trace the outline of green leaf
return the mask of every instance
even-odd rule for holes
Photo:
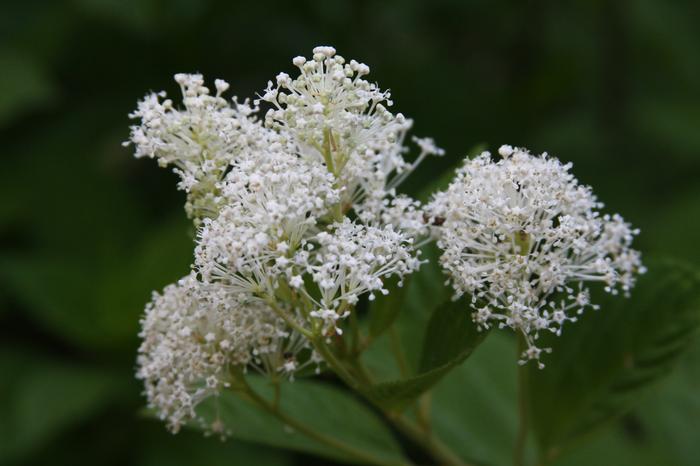
[[[388,295],[377,294],[376,298],[372,303],[369,315],[369,334],[371,338],[375,338],[382,334],[393,324],[404,304],[406,294],[407,284],[405,283],[410,283],[410,277],[405,280],[404,286],[398,287],[398,279],[392,279],[391,282],[385,285],[389,291]]]
[[[419,396],[434,385],[447,373],[456,366],[463,362],[483,340],[487,333],[478,331],[472,320],[465,299],[455,302],[448,302],[437,308],[433,313],[427,327],[424,339],[419,371],[415,375],[397,380],[380,383],[373,386],[368,392],[371,398],[390,409],[403,409]]]
[[[386,299],[372,301],[369,310],[370,322],[375,312],[381,315],[394,315],[393,325],[396,330],[390,335],[383,334],[362,355],[363,361],[371,370],[375,378],[381,381],[392,380],[399,376],[399,369],[386,357],[400,350],[402,361],[402,374],[416,373],[419,367],[424,335],[432,312],[438,304],[448,300],[450,291],[444,284],[444,277],[438,263],[439,251],[434,244],[423,246],[421,258],[428,261],[420,266],[419,271],[413,274],[403,288],[396,290],[401,295],[390,300],[391,293]],[[380,320],[388,319],[380,316]]]
[[[495,330],[475,351],[471,357],[448,374],[434,388],[431,398],[432,416],[432,428],[436,436],[440,438],[464,459],[474,464],[503,465],[511,465],[517,422],[517,409],[516,374],[517,370],[515,341],[509,332]]]
[[[465,298],[453,303],[450,299],[450,290],[447,286],[438,262],[439,252],[435,244],[423,248],[422,258],[429,260],[412,277],[401,297],[392,304],[401,306],[396,323],[398,330],[388,341],[379,341],[372,350],[363,355],[367,365],[374,375],[380,375],[379,381],[365,391],[366,395],[376,402],[391,410],[403,410],[415,399],[434,385],[448,372],[467,358],[478,344],[482,341],[486,334],[478,331],[472,321],[468,302]],[[398,375],[388,367],[386,354],[392,351],[401,370]],[[375,307],[371,306],[370,315],[375,311]],[[380,377],[388,373],[394,377]],[[380,312],[389,313],[384,308]]]
[[[451,301],[443,304],[434,311],[428,324],[423,344],[422,356],[420,366],[420,372],[426,372],[460,362],[468,356],[483,339],[487,333],[479,331],[473,321],[469,310],[470,306],[467,299],[463,298],[457,301]]]
[[[677,465],[667,455],[640,439],[634,439],[626,432],[621,424],[614,424],[604,429],[598,435],[559,458],[552,465],[557,466],[589,466],[593,464],[600,464],[603,458],[605,464],[616,465],[655,466],[662,465],[666,466]]]
[[[448,302],[452,292],[445,284],[445,277],[439,264],[440,252],[435,244],[429,244],[423,248],[421,258],[428,261],[423,264],[418,272],[413,274],[405,292],[404,304],[397,320],[401,340],[409,367],[415,372],[419,370],[422,354],[422,344],[425,339],[426,329],[434,310],[444,303]]]
[[[0,464],[16,460],[42,446],[68,428],[93,415],[117,397],[124,386],[113,374],[96,368],[88,368],[22,351],[17,348],[2,348],[0,352],[0,398],[3,402],[0,406]]]
[[[540,340],[543,347],[551,347],[554,351],[544,359],[547,366],[544,370],[531,369],[529,379],[534,428],[545,458],[553,458],[573,440],[590,432],[628,410],[647,386],[669,372],[680,355],[688,345],[700,322],[700,281],[696,272],[692,269],[668,262],[650,261],[650,273],[641,277],[630,299],[611,296],[593,300],[601,305],[601,311],[587,313],[576,323],[566,327],[561,337],[549,336]]]
[[[696,338],[691,349],[684,354],[677,369],[651,394],[635,409],[635,414],[638,419],[643,438],[658,449],[663,450],[667,458],[662,464],[686,466],[694,466],[700,456],[700,446],[697,433],[697,423],[700,418],[700,339]]]
[[[204,403],[198,411],[209,424],[220,418],[230,430],[231,436],[237,439],[309,453],[352,464],[365,463],[362,458],[373,458],[380,464],[404,464],[402,452],[391,432],[373,412],[350,394],[339,389],[322,383],[302,380],[281,385],[280,411],[316,432],[344,445],[350,450],[357,451],[356,456],[332,446],[325,445],[286,425],[276,417],[232,392],[227,392]],[[271,401],[273,389],[268,381],[256,377],[250,377],[250,383],[256,392],[260,393],[267,399]]]

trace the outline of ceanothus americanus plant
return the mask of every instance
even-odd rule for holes
[[[369,66],[338,55],[333,47],[319,46],[310,58],[294,57],[295,73],[280,73],[252,100],[224,97],[230,84],[217,78],[211,90],[199,74],[175,74],[183,96],[180,104],[162,92],[147,95],[129,117],[138,120],[126,145],[133,145],[136,157],[153,158],[179,175],[178,188],[186,193],[185,211],[196,227],[192,272],[153,296],[143,316],[137,371],[150,406],[174,433],[192,422],[225,436],[231,429],[223,419],[208,420],[198,414],[198,405],[227,391],[241,394],[301,432],[307,432],[278,410],[279,388],[272,402],[256,394],[247,379],[261,376],[277,387],[327,370],[389,415],[367,387],[372,384],[359,358],[371,340],[363,337],[363,321],[374,308],[362,304],[399,291],[404,281],[426,264],[421,248],[434,242],[440,252],[439,261],[461,312],[469,315],[478,331],[487,332],[492,326],[512,329],[522,338],[520,365],[532,360],[543,369],[550,349],[536,343],[541,333],[560,334],[588,308],[594,308],[588,284],[600,281],[606,292],[629,294],[644,266],[631,244],[638,232],[618,215],[601,214],[602,203],[570,173],[571,164],[504,144],[495,157],[486,152],[465,161],[450,184],[424,204],[396,190],[421,162],[444,153],[430,138],[412,138],[414,144],[405,143],[413,121],[392,110],[391,94],[367,79]],[[386,417],[442,464],[465,464],[444,446],[395,413]],[[365,463],[388,464],[364,458]]]

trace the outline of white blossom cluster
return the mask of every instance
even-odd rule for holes
[[[374,300],[374,292],[389,293],[384,287],[382,279],[393,274],[402,277],[418,269],[420,262],[413,254],[411,246],[412,241],[389,225],[383,229],[351,222],[346,218],[343,222],[333,225],[333,230],[320,232],[313,238],[318,247],[314,255],[303,250],[294,262],[303,266],[313,279],[320,291],[320,299],[312,298],[316,306],[324,311],[339,309],[346,303],[352,305],[357,303],[360,295],[370,292],[369,299]],[[334,322],[327,322],[331,327],[335,327]],[[300,280],[292,285],[302,285]]]
[[[155,408],[173,431],[177,431],[183,423],[195,417],[194,409],[199,402],[233,383],[229,368],[233,366],[251,366],[263,372],[275,371],[283,373],[297,370],[296,355],[309,346],[307,341],[292,334],[284,322],[265,303],[242,301],[224,287],[215,285],[203,286],[193,273],[166,287],[162,294],[154,293],[153,300],[147,305],[140,336],[143,340],[139,350],[137,378],[143,379],[150,407]]]
[[[429,234],[420,203],[396,192],[396,187],[427,155],[443,153],[428,139],[415,139],[420,150],[413,163],[406,162],[403,142],[411,121],[389,112],[389,94],[363,79],[370,68],[353,60],[347,63],[330,47],[316,47],[311,61],[298,57],[292,60],[302,73],[295,80],[282,72],[253,106],[221,97],[229,84],[216,80],[216,93],[212,96],[201,75],[175,75],[182,89],[184,108],[179,109],[162,93],[148,95],[131,116],[141,122],[131,128],[131,141],[138,157],[156,158],[161,166],[172,165],[181,179],[178,187],[187,192],[186,210],[197,226],[193,272],[176,284],[168,287],[148,305],[142,327],[137,376],[144,380],[149,403],[175,430],[194,417],[197,403],[233,383],[234,374],[250,366],[267,375],[290,378],[304,366],[321,362],[313,344],[343,333],[343,324],[362,295],[387,294],[384,280],[392,275],[401,278],[419,268],[417,242]],[[256,119],[259,103],[271,107],[263,119]]]
[[[413,122],[400,113],[393,114],[387,109],[393,105],[390,94],[364,78],[369,72],[369,66],[354,60],[348,62],[331,47],[322,46],[314,48],[312,60],[299,56],[292,61],[301,73],[294,79],[286,73],[277,74],[274,84],[271,80],[259,100],[273,104],[265,116],[265,126],[276,130],[292,140],[302,158],[324,163],[336,177],[336,186],[341,189],[342,209],[346,210],[352,206],[365,223],[386,222],[385,216],[400,218],[404,216],[400,209],[408,209],[405,216],[418,219],[414,203],[406,200],[395,202],[395,188],[427,155],[442,155],[443,151],[435,146],[431,139],[414,139],[421,151],[413,163],[408,163],[403,156],[406,151],[404,144],[406,134]],[[419,223],[411,222],[402,226],[417,228]],[[422,233],[425,229],[421,226],[415,233]]]
[[[333,188],[333,177],[323,166],[310,164],[293,155],[268,150],[257,154],[259,158],[251,163],[236,164],[226,178],[226,182],[222,187],[225,204],[216,220],[206,219],[198,235],[198,242],[195,252],[195,263],[204,281],[224,281],[233,291],[273,296],[281,274],[291,278],[290,260],[292,256],[309,236],[315,234],[320,226],[319,222],[328,215],[339,200],[338,191]]]
[[[161,167],[172,165],[181,180],[177,187],[188,193],[186,208],[187,214],[197,222],[203,218],[216,217],[220,203],[217,187],[236,154],[245,146],[253,143],[256,124],[252,116],[256,110],[247,103],[229,102],[222,95],[229,87],[228,83],[218,78],[215,82],[216,94],[214,96],[205,85],[201,74],[175,74],[175,81],[181,86],[184,109],[177,109],[164,92],[150,94],[138,103],[137,110],[128,116],[133,119],[140,119],[142,123],[131,127],[130,140],[123,145],[135,145],[135,157],[156,158]]]
[[[301,332],[314,333],[320,331],[326,336],[343,332],[336,321],[348,316],[347,308],[356,304],[361,295],[378,291],[384,294],[383,279],[396,275],[401,277],[416,270],[420,266],[413,238],[389,224],[383,226],[365,225],[345,217],[340,222],[333,219],[333,204],[337,202],[337,190],[333,190],[324,171],[313,177],[314,171],[300,161],[278,172],[267,170],[247,176],[232,170],[231,177],[242,181],[244,188],[227,198],[227,204],[216,219],[203,221],[195,251],[195,265],[204,282],[221,284],[237,295],[253,297],[270,303],[282,297],[292,301],[308,318]],[[251,189],[250,177],[262,182]]]
[[[559,334],[565,321],[572,321],[588,307],[597,308],[590,301],[586,282],[603,282],[606,291],[615,294],[620,290],[627,293],[635,282],[635,274],[644,272],[639,252],[629,248],[637,232],[618,215],[601,215],[598,210],[603,207],[588,186],[581,185],[570,172],[571,164],[564,164],[546,154],[535,156],[524,149],[502,146],[499,150],[502,159],[494,161],[487,152],[465,162],[446,191],[437,194],[427,208],[438,237],[438,246],[442,249],[441,264],[449,276],[457,296],[470,293],[474,309],[473,318],[481,328],[508,327],[523,333],[529,347],[521,356],[521,363],[534,359],[539,361],[542,350],[534,343],[541,331],[550,331]]]
[[[543,350],[535,344],[541,331],[560,333],[563,325],[591,306],[587,282],[602,282],[609,293],[628,292],[635,282],[635,274],[644,272],[639,253],[630,247],[637,232],[619,216],[600,215],[601,206],[589,187],[580,185],[565,165],[545,154],[536,157],[525,150],[502,145],[498,162],[485,153],[465,162],[446,191],[436,194],[429,206],[396,192],[397,187],[427,155],[442,155],[431,139],[413,139],[420,150],[412,163],[406,160],[405,137],[412,123],[400,113],[392,114],[390,94],[365,79],[370,68],[352,59],[348,62],[331,47],[315,47],[312,58],[294,57],[298,76],[280,73],[253,104],[222,97],[230,85],[217,79],[213,96],[200,74],[174,76],[184,95],[180,109],[163,93],[147,95],[130,116],[141,121],[130,129],[136,157],[156,158],[161,166],[172,166],[180,178],[178,187],[187,193],[186,210],[197,228],[192,273],[154,296],[143,317],[137,376],[143,380],[149,403],[174,431],[196,417],[196,404],[235,383],[237,376],[250,368],[275,379],[292,379],[300,369],[321,363],[322,346],[340,334],[361,297],[388,293],[384,281],[391,276],[402,278],[420,268],[419,245],[433,235],[442,251],[441,262],[457,295],[471,294],[473,318],[480,328],[509,327],[522,333],[528,345],[519,362],[539,359]],[[269,109],[258,119],[259,105]]]

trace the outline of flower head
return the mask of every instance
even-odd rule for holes
[[[386,277],[395,276],[402,277],[417,270],[420,264],[412,247],[413,240],[391,226],[380,228],[358,224],[347,219],[341,223],[333,224],[331,231],[321,231],[311,240],[317,245],[312,254],[303,251],[294,258],[295,262],[303,264],[320,290],[320,296],[314,299],[320,308],[341,308],[343,302],[354,306],[362,294],[370,293],[369,299],[373,301],[375,292],[387,294],[383,281]]]
[[[630,247],[634,237],[639,233],[618,215],[601,215],[598,210],[603,207],[588,186],[581,185],[570,172],[571,164],[564,164],[546,154],[536,156],[523,149],[502,146],[499,151],[502,159],[494,162],[487,152],[465,162],[446,191],[437,194],[427,210],[433,220],[438,219],[438,246],[442,249],[441,264],[448,274],[457,296],[469,293],[477,309],[472,316],[481,328],[487,328],[495,323],[500,327],[510,327],[523,333],[530,347],[522,356],[523,360],[539,358],[541,351],[534,343],[541,331],[560,333],[564,321],[572,321],[587,307],[597,307],[590,303],[587,282],[602,282],[608,292],[615,294],[620,290],[627,293],[634,284],[636,274],[644,272],[639,253]]]
[[[259,302],[242,301],[223,287],[201,284],[192,273],[176,283],[165,288],[162,294],[155,293],[141,322],[142,328],[140,335],[143,340],[139,350],[137,377],[144,380],[146,394],[150,407],[156,409],[162,419],[167,420],[170,428],[175,432],[186,422],[196,417],[195,408],[203,400],[234,383],[231,368],[251,366],[262,372],[281,372],[293,377],[293,372],[311,361],[298,362],[297,355],[309,345],[296,334],[267,306]]]
[[[409,164],[404,158],[404,139],[413,122],[400,113],[394,114],[387,109],[393,105],[390,94],[364,78],[369,72],[369,66],[354,60],[347,61],[330,46],[314,47],[312,58],[296,57],[293,61],[300,74],[294,79],[286,73],[280,73],[273,84],[271,80],[259,99],[272,105],[265,117],[266,127],[276,130],[283,138],[291,142],[302,157],[325,165],[336,178],[336,186],[341,189],[343,210],[354,207],[364,222],[382,223],[384,209],[395,195],[395,187],[429,154],[443,154],[429,138],[415,139],[421,151],[415,161]]]
[[[230,86],[223,80],[215,80],[216,93],[212,95],[200,74],[175,74],[175,80],[181,87],[183,108],[179,110],[164,92],[150,94],[138,103],[137,110],[129,115],[131,119],[141,119],[140,124],[131,127],[130,140],[125,145],[134,144],[136,158],[145,157],[156,158],[160,166],[173,166],[175,171],[180,177],[178,188],[188,193],[186,208],[187,214],[197,222],[203,218],[213,217],[218,213],[219,202],[216,184],[221,180],[230,164],[243,147],[256,139],[255,134],[259,132],[260,123],[251,118],[255,110],[246,103],[229,102],[222,95]]]
[[[195,252],[195,264],[205,281],[224,281],[237,292],[258,294],[262,293],[273,294],[280,276],[292,276],[290,257],[311,236],[315,234],[339,199],[338,190],[334,189],[332,175],[321,166],[315,165],[288,153],[270,148],[264,151],[258,151],[254,159],[235,164],[220,187],[225,205],[216,219],[206,219],[198,235],[198,242]]]

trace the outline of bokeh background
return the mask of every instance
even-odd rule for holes
[[[643,230],[636,245],[646,253],[671,255],[700,265],[700,32],[700,3],[688,0],[540,1],[466,0],[321,1],[85,0],[4,0],[0,10],[0,465],[299,465],[332,463],[236,441],[221,443],[192,432],[173,437],[159,424],[139,415],[144,402],[133,376],[139,317],[150,293],[188,272],[192,244],[174,175],[145,160],[136,161],[121,143],[128,137],[128,113],[147,91],[164,89],[176,96],[173,73],[198,71],[228,80],[237,96],[252,96],[280,71],[291,71],[291,58],[319,44],[333,44],[342,55],[370,64],[372,79],[392,90],[397,109],[415,120],[414,135],[433,136],[448,156],[426,162],[405,186],[413,193],[451,167],[479,143],[493,149],[506,142],[574,162],[574,171],[582,182],[592,185],[609,210],[619,212]],[[693,465],[700,463],[700,350],[697,344],[671,376],[651,390],[640,407],[578,452],[571,464],[594,464],[602,451],[618,451],[617,464],[639,464],[635,451],[654,451],[654,464]]]

